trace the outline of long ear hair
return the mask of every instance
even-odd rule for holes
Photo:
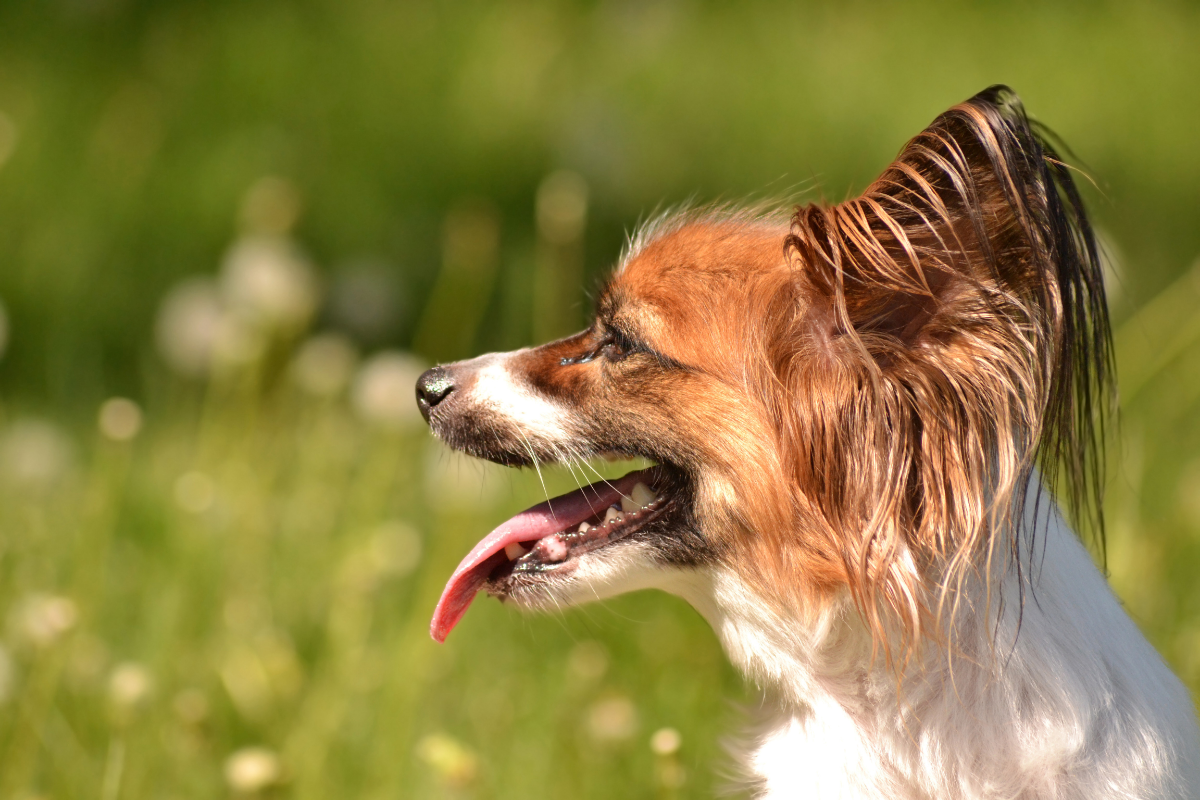
[[[898,626],[909,643],[938,627],[970,575],[991,579],[997,555],[1020,568],[1020,539],[1025,495],[1035,465],[1078,517],[1093,519],[1101,541],[1102,444],[1104,420],[1113,396],[1110,330],[1097,246],[1071,173],[1009,88],[995,85],[943,114],[911,142],[861,197],[839,204],[798,207],[785,248],[809,308],[795,328],[813,357],[792,360],[784,378],[796,405],[789,431],[794,473],[801,490],[828,523],[829,545],[840,555],[853,596],[880,643]]]

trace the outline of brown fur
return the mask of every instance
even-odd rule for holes
[[[1070,175],[1009,91],[996,86],[943,114],[913,141],[860,197],[837,205],[803,205],[791,217],[717,209],[672,215],[642,231],[598,300],[596,320],[587,332],[514,355],[510,369],[541,396],[563,405],[572,445],[531,439],[496,422],[493,408],[449,401],[430,413],[431,423],[450,444],[502,463],[527,464],[617,451],[668,463],[687,485],[686,526],[694,541],[679,558],[723,558],[788,619],[802,619],[847,589],[887,657],[906,653],[922,637],[938,636],[965,579],[991,580],[998,568],[1022,569],[1014,555],[1020,536],[1032,536],[1009,511],[1022,502],[1034,465],[1079,514],[1096,507],[1101,469],[1095,441],[1111,394],[1109,330],[1096,246]],[[452,367],[460,382],[470,381],[468,366]]]
[[[886,653],[938,630],[945,597],[972,573],[990,577],[991,559],[1009,557],[1021,532],[1008,512],[1022,498],[1031,469],[1039,462],[1052,487],[1060,466],[1066,469],[1062,489],[1078,512],[1095,500],[1101,471],[1092,446],[1109,392],[1109,334],[1096,248],[1070,176],[1010,93],[997,87],[947,112],[905,147],[898,158],[862,196],[841,204],[798,207],[788,230],[770,219],[715,213],[678,217],[636,249],[600,299],[601,318],[623,325],[682,368],[666,373],[635,357],[624,366],[615,406],[635,416],[642,430],[674,431],[678,449],[673,463],[700,465],[696,507],[701,528],[765,596],[794,612],[813,607],[841,585],[847,587]]]

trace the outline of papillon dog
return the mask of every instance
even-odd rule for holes
[[[525,609],[551,609],[653,587],[684,597],[708,620],[734,665],[763,690],[762,710],[736,757],[752,794],[766,798],[1017,799],[1200,798],[1200,736],[1190,695],[1131,621],[1058,508],[1098,531],[1104,423],[1114,401],[1111,339],[1098,249],[1071,172],[1010,90],[997,85],[948,110],[908,144],[863,195],[841,203],[803,205],[788,213],[720,207],[666,214],[637,232],[600,295],[588,330],[541,346],[434,367],[418,380],[418,406],[435,434],[452,448],[516,468],[602,455],[648,459],[654,466],[549,500],[504,522],[477,545],[455,570],[433,615],[432,636],[443,641],[480,590]]]

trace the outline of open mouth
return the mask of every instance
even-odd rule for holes
[[[477,544],[458,566],[448,582],[438,603],[431,624],[431,636],[441,643],[466,612],[477,592],[488,584],[516,574],[536,575],[560,571],[571,566],[575,558],[626,538],[662,515],[671,504],[667,475],[664,466],[634,471],[614,481],[600,481],[544,502],[518,514],[500,525]]]

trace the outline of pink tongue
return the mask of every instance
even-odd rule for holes
[[[600,481],[576,491],[537,505],[520,513],[503,523],[484,538],[461,562],[447,583],[433,615],[430,631],[435,641],[442,642],[463,616],[477,593],[499,562],[491,560],[509,544],[537,540],[554,533],[571,529],[619,500],[622,495],[628,495],[645,471],[632,472],[616,481]]]

